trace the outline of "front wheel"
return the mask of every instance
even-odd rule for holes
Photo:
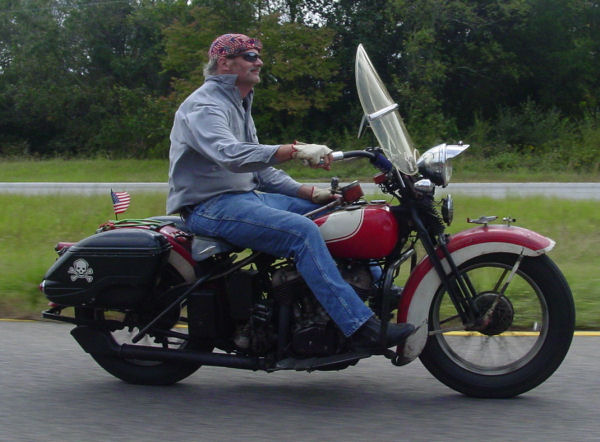
[[[463,263],[459,268],[471,283],[476,297],[471,301],[479,311],[487,313],[486,320],[463,331],[451,331],[465,328],[444,288],[440,287],[433,298],[429,316],[429,338],[420,358],[427,369],[439,380],[451,388],[468,396],[490,398],[503,398],[516,396],[538,386],[556,370],[568,352],[574,331],[575,311],[572,296],[566,280],[551,259],[545,255],[520,259],[517,254],[495,253],[477,257]]]

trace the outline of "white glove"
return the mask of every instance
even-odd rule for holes
[[[317,167],[322,163],[324,157],[328,155],[333,151],[324,145],[312,144],[306,144],[301,142],[297,142],[293,145],[294,151],[292,154],[292,158],[295,158],[307,161],[310,166]]]
[[[314,187],[313,186],[311,196],[311,202],[318,204],[324,204],[332,201],[335,197],[330,190]]]

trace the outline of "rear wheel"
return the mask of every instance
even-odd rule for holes
[[[459,268],[467,275],[473,286],[476,294],[474,302],[480,312],[487,313],[486,320],[463,331],[451,331],[465,328],[445,290],[441,286],[435,295],[430,309],[428,342],[420,357],[421,361],[435,377],[448,386],[469,396],[492,398],[512,397],[534,388],[550,376],[558,367],[567,353],[572,339],[575,321],[574,305],[570,290],[561,272],[547,256],[519,259],[518,255],[498,253],[480,256],[466,262]]]
[[[175,307],[151,328],[139,342],[134,343],[133,338],[159,313],[182,295],[187,288],[179,274],[172,267],[168,266],[164,269],[157,292],[163,293],[146,306],[147,311],[132,310],[125,313],[98,308],[75,308],[75,318],[87,321],[91,320],[98,332],[108,335],[117,345],[128,344],[175,349],[184,349],[210,352],[214,349],[212,343],[203,341],[193,340],[188,334],[186,311],[179,306]],[[148,385],[171,385],[193,374],[201,365],[197,363],[170,361],[153,361],[130,359],[91,353],[91,355],[98,364],[112,375],[128,383]]]
[[[187,363],[171,361],[153,361],[130,359],[125,359],[113,356],[100,355],[91,353],[93,358],[101,367],[114,376],[128,383],[147,385],[171,385],[193,374],[202,365],[194,363]],[[123,320],[123,326],[115,330],[107,331],[99,328],[98,332],[108,335],[117,345],[126,344],[133,344],[132,338],[139,332],[140,326],[125,325],[130,322],[125,315],[100,309],[85,309],[79,308],[75,310],[76,319],[92,319],[101,326],[103,321],[107,319],[113,321]],[[172,337],[159,336],[151,332],[139,341],[136,345],[176,349],[191,349],[203,351],[212,351],[212,346],[202,343],[194,343],[187,338],[187,327],[183,324],[178,322],[171,327]]]

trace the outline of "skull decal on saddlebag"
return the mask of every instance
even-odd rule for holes
[[[68,274],[71,274],[70,279],[74,282],[79,279],[85,279],[90,284],[93,280],[93,269],[89,265],[87,261],[81,258],[74,261],[72,265],[68,270]]]

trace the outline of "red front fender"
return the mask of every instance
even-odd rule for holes
[[[508,243],[521,246],[530,251],[530,253],[524,253],[527,255],[537,256],[545,253],[551,250],[555,245],[554,241],[533,231],[521,227],[501,225],[490,225],[488,226],[476,227],[463,231],[451,236],[448,248],[451,253],[456,250],[475,244],[493,242],[504,243]]]
[[[491,225],[472,228],[451,236],[447,246],[457,266],[475,257],[491,253],[505,253],[522,254],[526,256],[539,256],[551,250],[556,243],[552,240],[530,230],[515,226]],[[404,288],[403,294],[398,309],[397,322],[407,322],[421,327],[418,332],[410,337],[401,351],[405,362],[409,361],[417,357],[425,345],[427,338],[427,323],[431,301],[441,283],[441,279],[435,270],[429,257],[425,257],[412,272]],[[446,259],[442,259],[442,265],[448,273],[449,269]],[[437,248],[438,257],[442,258],[442,252]]]

